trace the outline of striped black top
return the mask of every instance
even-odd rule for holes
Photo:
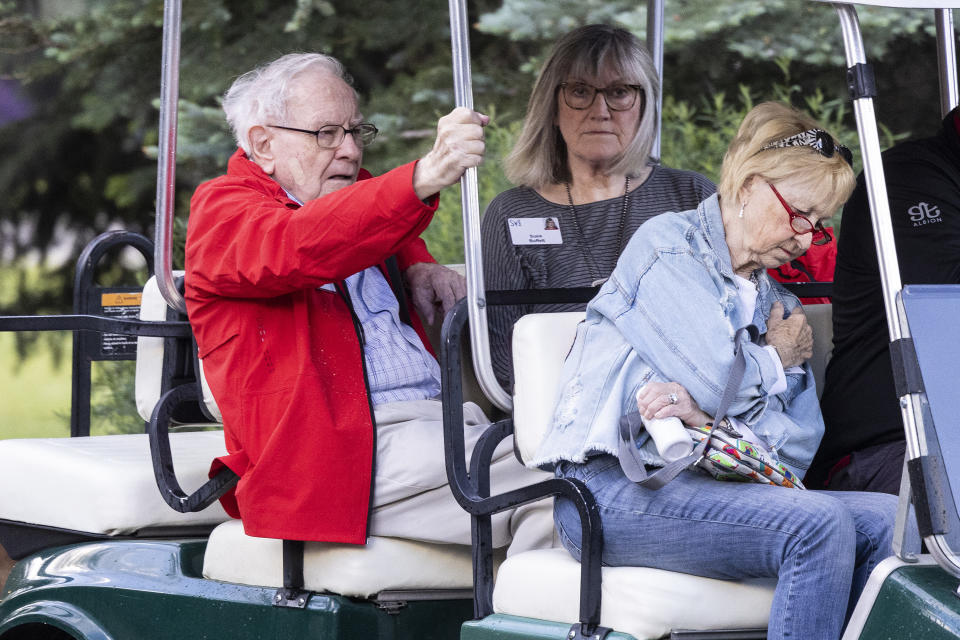
[[[490,204],[481,221],[485,287],[489,290],[510,290],[540,288],[589,287],[597,280],[608,278],[623,248],[640,225],[651,217],[667,211],[688,211],[715,191],[714,183],[698,173],[654,166],[647,180],[629,194],[623,238],[619,237],[622,197],[576,205],[576,221],[568,205],[550,202],[528,187],[518,187],[499,194]],[[583,310],[586,305],[552,304],[551,305],[491,306],[488,310],[492,363],[500,383],[512,385],[511,346],[512,327],[518,318],[527,313]],[[551,218],[560,231],[562,244],[513,244],[508,221],[513,218]],[[584,243],[590,248],[584,252]]]

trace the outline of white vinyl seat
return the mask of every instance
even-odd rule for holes
[[[0,520],[100,536],[150,535],[209,529],[230,518],[217,503],[198,513],[180,513],[168,506],[161,497],[153,473],[148,438],[146,433],[68,438],[52,438],[0,440]],[[211,460],[226,453],[222,431],[191,431],[170,433],[171,450],[177,476],[184,490],[191,492],[206,482]],[[138,411],[146,421],[159,399],[163,357],[163,338],[138,338],[135,391]],[[140,318],[146,320],[165,320],[166,306],[152,278],[143,291]]]
[[[472,559],[470,546],[436,544],[396,538],[370,537],[364,546],[333,543],[306,542],[304,552],[304,589],[308,591],[334,593],[352,597],[367,598],[386,591],[422,591],[445,590],[472,591]],[[233,520],[220,525],[211,533],[204,559],[203,575],[207,578],[227,582],[278,588],[283,587],[282,562],[282,540],[245,536],[240,521]]]
[[[724,581],[647,568],[623,567],[602,567],[601,625],[631,634],[639,640],[665,637],[673,630],[746,629],[766,628],[776,580],[772,579]],[[513,334],[514,388],[514,428],[518,452],[525,461],[530,460],[549,427],[559,392],[560,370],[584,313],[527,314],[516,323]],[[494,612],[572,624],[577,622],[580,593],[580,565],[562,548],[512,554],[500,567],[494,590]]]
[[[199,513],[179,513],[166,504],[158,491],[152,468],[147,434],[125,434],[70,438],[52,438],[0,440],[0,519],[27,524],[95,535],[119,536],[161,534],[213,526],[229,518],[218,503]],[[176,472],[185,491],[192,491],[205,482],[212,458],[225,453],[222,433],[217,432],[171,433],[170,441]]]

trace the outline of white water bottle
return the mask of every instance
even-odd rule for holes
[[[655,419],[648,419],[640,416],[645,428],[653,440],[659,454],[665,461],[670,462],[681,458],[690,454],[693,449],[693,442],[684,427],[680,419],[676,417],[671,417]]]
[[[665,417],[667,418],[651,419],[642,418],[642,422],[653,440],[660,455],[665,461],[670,462],[688,455],[693,451],[693,441],[678,417]]]
[[[668,462],[672,462],[690,454],[693,450],[693,442],[679,418],[672,416],[668,418],[644,418],[641,414],[640,418],[643,422],[644,427],[653,439],[660,457]],[[638,398],[643,389],[639,389],[636,394]]]

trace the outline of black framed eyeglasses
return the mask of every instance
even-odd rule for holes
[[[558,85],[568,107],[577,110],[586,110],[592,106],[598,93],[602,93],[609,109],[615,111],[625,111],[631,109],[636,103],[637,97],[641,95],[641,111],[645,100],[645,93],[640,85],[618,83],[600,88],[581,82],[563,82]]]
[[[759,149],[762,151],[777,148],[782,148],[802,146],[807,146],[813,148],[826,158],[830,158],[838,153],[852,168],[852,153],[849,148],[835,141],[829,133],[821,129],[810,129],[786,138],[765,144]]]
[[[363,148],[373,143],[379,132],[376,126],[371,123],[360,123],[349,129],[337,124],[326,125],[317,130],[310,130],[278,125],[266,125],[270,127],[298,132],[315,136],[318,146],[322,149],[332,149],[338,147],[343,141],[346,134],[351,134],[359,147]]]
[[[794,211],[777,190],[772,183],[767,183],[788,214],[790,226],[797,235],[812,234],[812,244],[817,245],[823,245],[827,244],[833,240],[831,234],[823,227],[822,223],[818,221],[815,225],[805,216]]]

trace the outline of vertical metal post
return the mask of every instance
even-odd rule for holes
[[[647,0],[647,20],[646,41],[647,47],[651,55],[658,78],[659,89],[656,105],[655,139],[651,152],[652,157],[659,163],[661,155],[662,101],[663,89],[664,21],[664,0]]]
[[[164,8],[163,39],[159,132],[159,144],[156,201],[155,247],[154,251],[157,281],[162,296],[173,309],[186,313],[185,301],[174,283],[172,261],[172,235],[174,215],[177,137],[177,112],[178,106],[181,18],[181,0],[165,0]]]
[[[899,310],[898,300],[902,287],[893,231],[872,97],[854,97],[853,102],[857,123],[875,243],[890,341],[894,342],[909,335],[909,329]],[[855,7],[847,4],[834,4],[840,20],[848,68],[867,63]],[[904,396],[900,401],[906,445],[906,459],[914,459],[926,453],[925,437],[918,420],[919,407],[914,397]],[[904,529],[910,524],[905,515],[897,521],[896,545],[902,559],[908,560],[910,556],[909,546],[903,543],[912,535]]]
[[[475,374],[481,389],[494,405],[508,412],[512,406],[512,398],[500,385],[493,372],[490,351],[483,276],[477,168],[469,168],[461,179],[461,195],[464,235],[468,314]],[[449,9],[455,97],[456,105],[473,109],[469,39],[466,0],[449,0]]]
[[[936,9],[935,17],[938,47],[938,64],[940,79],[941,117],[946,116],[960,101],[958,94],[957,64],[956,57],[955,34],[951,9]]]
[[[862,97],[852,100],[856,117],[868,197],[870,205],[885,306],[891,341],[899,339],[903,333],[896,305],[896,298],[902,288],[889,207],[889,203],[883,171],[879,138],[872,97]],[[835,4],[840,20],[848,68],[867,63],[856,10],[853,6],[845,4]]]

